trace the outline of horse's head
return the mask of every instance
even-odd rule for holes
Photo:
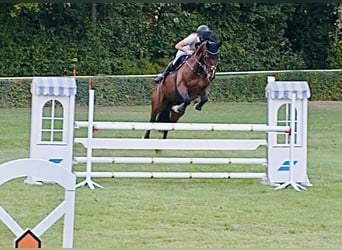
[[[222,42],[216,42],[208,41],[205,43],[206,47],[206,51],[204,51],[206,59],[210,59],[215,60],[217,61],[219,57],[219,49],[222,44]]]
[[[201,64],[203,69],[206,73],[207,77],[210,81],[214,79],[216,71],[216,67],[218,63],[219,57],[219,49],[222,44],[222,42],[216,42],[216,38],[214,42],[214,40],[210,40],[202,42],[196,52],[196,56],[200,58],[198,60]]]

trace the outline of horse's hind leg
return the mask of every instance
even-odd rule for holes
[[[184,112],[180,113],[175,112],[171,112],[171,115],[170,122],[174,123],[178,122],[178,121],[184,114]]]
[[[150,138],[150,134],[151,130],[146,130],[143,138],[145,139],[149,139]]]
[[[176,123],[179,119],[184,113],[185,112],[179,113],[173,111],[169,111],[171,112],[171,116],[170,117],[169,122]],[[161,132],[163,132],[163,137],[161,138],[166,139],[167,139],[168,131],[169,130],[165,130]]]
[[[171,107],[171,103],[165,100],[164,100],[162,109],[158,115],[157,122],[170,122]],[[160,132],[164,133],[163,134],[163,139],[167,139],[168,131],[169,130],[161,130]]]
[[[157,109],[153,107],[153,104],[152,106],[151,114],[150,116],[150,120],[148,121],[153,122],[157,121],[156,120],[156,118],[158,114],[160,111]],[[150,138],[150,136],[151,130],[146,130],[143,138],[146,139]]]
[[[166,139],[167,139],[168,131],[169,130],[164,130],[163,133],[163,137],[161,138]]]
[[[179,113],[172,111],[171,112],[170,122],[175,123],[177,123],[180,118],[180,117],[184,115],[184,112]],[[166,136],[165,133],[163,139],[166,139],[167,135],[168,130],[167,132],[166,130]]]
[[[162,111],[163,105],[163,101],[164,95],[159,88],[161,86],[159,85],[157,86],[156,86],[152,94],[151,101],[151,107],[150,122],[156,122],[156,119],[158,115]],[[146,130],[146,131],[143,138],[146,139],[150,138],[150,136],[151,130]]]

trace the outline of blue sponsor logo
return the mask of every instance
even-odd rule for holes
[[[290,163],[290,161],[284,161],[284,163],[276,170],[281,171],[289,171]],[[293,164],[294,167],[298,162],[299,161],[294,161]]]
[[[50,162],[58,164],[62,162],[64,160],[62,159],[49,159]]]

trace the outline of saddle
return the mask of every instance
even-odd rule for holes
[[[185,63],[190,56],[191,55],[185,55],[187,56],[183,56],[177,61],[177,65],[173,65],[173,67],[172,67],[170,72],[169,73],[176,71]]]

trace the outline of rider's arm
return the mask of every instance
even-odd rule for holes
[[[175,47],[176,49],[182,51],[186,53],[188,53],[188,50],[186,48],[187,44],[185,44],[184,40],[182,40],[176,44]]]
[[[193,52],[194,51],[190,49],[192,43],[195,43],[197,40],[197,35],[195,34],[190,34],[190,35],[176,44],[175,47],[178,50],[185,52],[187,54],[192,54]]]

